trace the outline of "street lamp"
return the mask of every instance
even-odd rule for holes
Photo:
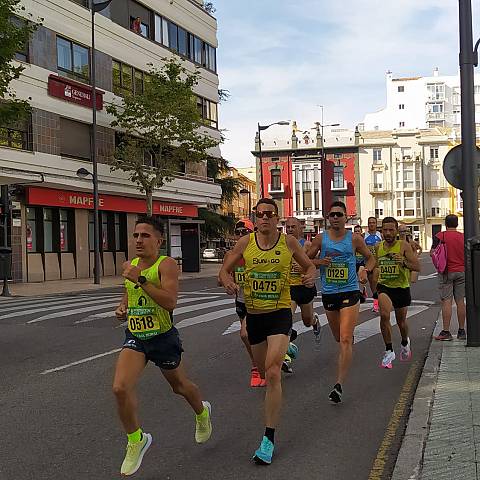
[[[243,188],[238,192],[242,195],[248,195],[248,217],[251,221],[252,220],[251,215],[251,194],[250,190],[246,189],[247,188]]]
[[[89,176],[92,176],[92,179],[94,191],[94,284],[100,284],[100,257],[99,234],[99,223],[98,200],[98,188],[96,191],[96,174],[89,172],[86,168],[80,167],[76,173],[79,178],[85,179]],[[95,190],[97,194],[97,200],[95,203]]]
[[[263,179],[262,156],[261,131],[265,130],[274,125],[288,125],[291,123],[288,121],[278,121],[280,122],[275,122],[268,125],[260,125],[258,122],[258,131],[259,153],[259,157],[260,179],[260,190],[261,198],[265,197],[264,196]]]

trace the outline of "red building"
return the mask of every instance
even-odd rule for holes
[[[341,200],[347,205],[348,225],[355,225],[358,221],[358,206],[356,194],[359,190],[358,159],[358,132],[340,128],[326,131],[323,143],[320,125],[308,131],[301,132],[294,121],[291,127],[291,136],[280,127],[274,127],[271,132],[262,132],[261,159],[260,163],[259,139],[257,134],[255,151],[252,153],[256,156],[259,196],[271,197],[276,201],[279,209],[280,223],[283,226],[287,217],[294,215],[306,223],[306,231],[317,232],[324,228],[324,218],[332,201]]]

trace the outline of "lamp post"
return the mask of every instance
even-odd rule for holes
[[[251,211],[251,194],[250,190],[246,189],[247,188],[243,188],[238,192],[242,195],[248,195],[248,217],[251,221],[252,220]]]
[[[259,156],[260,181],[260,197],[263,198],[264,196],[263,179],[262,156],[261,131],[265,130],[274,125],[288,125],[291,123],[288,121],[278,121],[280,122],[275,122],[268,125],[260,125],[258,122],[258,127],[257,134],[258,132]]]
[[[84,179],[89,176],[92,176],[92,180],[94,193],[94,284],[100,284],[100,257],[99,234],[99,223],[98,200],[98,188],[96,191],[96,178],[95,174],[82,167],[78,169],[76,173],[78,177]],[[97,195],[97,202],[95,202],[95,191]]]

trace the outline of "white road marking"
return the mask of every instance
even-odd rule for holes
[[[234,306],[233,308],[230,308],[211,312],[201,315],[187,319],[181,321],[175,325],[177,329],[179,329],[195,325],[197,324],[210,322],[231,315],[235,314],[236,310]]]
[[[121,351],[121,347],[113,350],[96,355],[89,357],[85,358],[81,360],[64,365],[54,368],[46,370],[39,374],[43,375],[63,370],[73,366],[79,365],[99,358],[113,354],[114,354]]]
[[[28,321],[27,324],[32,324],[42,322],[48,320],[65,317],[73,315],[80,314],[97,310],[99,308],[98,304],[93,306],[61,312],[56,313],[51,315],[45,315],[41,317]],[[102,308],[106,308],[110,307],[113,308],[118,306],[118,301],[102,305]]]
[[[434,272],[434,273],[427,275],[419,275],[418,280],[419,281],[430,279],[437,277],[437,272]]]
[[[181,307],[174,310],[174,317],[180,315],[198,310],[201,310],[212,307],[215,307],[228,304],[234,304],[234,300],[233,302],[232,299],[224,299],[220,300],[184,307]],[[211,312],[214,313],[216,312]]]

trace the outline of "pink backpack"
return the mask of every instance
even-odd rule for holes
[[[442,274],[446,273],[447,269],[447,246],[444,240],[444,234],[443,237],[440,241],[436,248],[432,251],[431,255],[432,261],[437,271]]]

